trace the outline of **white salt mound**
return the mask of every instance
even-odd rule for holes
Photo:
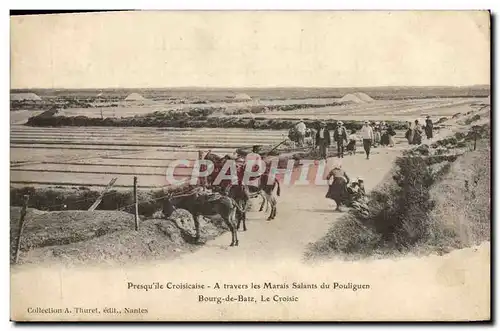
[[[373,102],[374,100],[374,99],[370,97],[370,96],[365,93],[361,92],[357,92],[353,94],[355,95],[360,99],[366,102]]]
[[[249,95],[244,93],[239,93],[241,94],[237,94],[234,98],[236,100],[252,100],[252,99]]]
[[[137,93],[132,93],[126,97],[125,100],[126,101],[136,101],[145,100],[145,98],[141,95]]]
[[[347,94],[338,100],[340,101],[338,102],[347,103],[351,103],[362,104],[371,102],[375,101],[371,97],[364,93],[360,92],[356,92],[354,93]]]
[[[354,103],[361,104],[366,102],[357,96],[354,94],[346,94],[346,95],[342,97],[339,101],[339,102],[346,103]]]

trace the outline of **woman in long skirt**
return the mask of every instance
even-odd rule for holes
[[[414,130],[411,122],[408,122],[407,127],[406,137],[408,141],[408,144],[413,144],[414,134]]]
[[[420,125],[418,120],[415,120],[415,123],[413,131],[414,133],[413,137],[412,142],[414,145],[420,145],[422,142],[421,136],[422,134],[422,130],[421,125]]]
[[[376,124],[373,128],[373,138],[372,147],[376,147],[380,144],[381,138],[380,127],[378,123],[376,123]]]
[[[333,180],[329,187],[326,197],[335,201],[336,205],[335,211],[341,211],[340,207],[348,198],[347,184],[348,184],[350,180],[346,172],[341,169],[341,165],[339,164],[332,169],[327,176],[328,182],[332,177]]]
[[[394,137],[396,134],[396,133],[392,127],[393,126],[388,126],[387,130],[388,138],[389,139],[388,142],[389,147],[393,147],[395,146],[395,142]]]

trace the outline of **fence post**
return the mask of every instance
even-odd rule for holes
[[[18,262],[20,249],[21,242],[21,238],[23,230],[26,212],[27,212],[27,207],[29,199],[29,195],[24,195],[23,207],[22,208],[19,221],[19,226],[17,240],[16,244],[15,259],[15,264],[19,263]]]
[[[137,189],[137,178],[138,177],[134,176],[134,196],[135,214],[135,230],[138,231],[139,225],[139,219],[138,208]]]
[[[475,151],[477,146],[477,139],[478,133],[477,135],[477,130],[474,129],[474,146],[473,150]]]

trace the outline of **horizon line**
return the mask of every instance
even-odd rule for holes
[[[327,86],[279,86],[245,87],[217,86],[210,87],[206,86],[187,86],[165,87],[87,87],[78,88],[74,87],[24,87],[10,88],[10,91],[15,90],[55,90],[53,89],[62,90],[100,90],[121,89],[125,90],[130,89],[227,89],[301,89],[363,89],[386,88],[460,88],[483,87],[487,87],[491,88],[491,83],[487,84],[456,85],[397,85],[375,86],[358,86],[360,87],[352,86],[341,87]]]

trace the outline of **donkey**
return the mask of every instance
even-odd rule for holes
[[[276,212],[277,199],[272,194],[276,186],[278,186],[277,192],[277,196],[280,196],[280,185],[278,180],[274,178],[271,183],[268,183],[269,172],[267,171],[260,175],[258,187],[249,186],[249,190],[254,190],[254,192],[250,192],[249,198],[255,198],[261,195],[262,201],[259,211],[262,211],[265,204],[268,203],[271,205],[271,212],[267,220],[269,221],[275,218]],[[242,188],[238,185],[233,185],[231,179],[221,180],[221,182],[218,187],[226,194],[234,198],[242,210],[245,210],[248,200],[242,192]],[[225,157],[220,157],[214,154],[209,151],[205,156],[204,159],[210,160],[214,165],[214,170],[207,178],[207,182],[209,186],[213,186],[214,181],[219,174],[224,164],[229,159]],[[243,230],[246,231],[246,212],[242,212],[242,214],[238,221],[243,220]]]
[[[247,231],[246,224],[246,210],[249,198],[254,198],[260,195],[263,198],[262,205],[266,202],[264,195],[259,192],[257,194],[246,196],[241,185],[234,185],[233,180],[231,179],[223,179],[216,185],[214,183],[217,177],[220,173],[224,165],[231,158],[227,157],[220,157],[209,150],[204,159],[212,162],[214,166],[213,170],[205,179],[207,186],[225,195],[227,195],[234,199],[242,211],[237,210],[238,222],[238,230],[242,222],[243,224],[243,231]],[[237,171],[241,172],[242,168],[238,168]]]
[[[249,198],[255,198],[261,195],[262,199],[262,202],[258,211],[263,211],[265,204],[271,204],[271,212],[266,220],[270,221],[276,217],[277,207],[276,209],[277,199],[273,196],[273,192],[277,185],[278,188],[276,193],[279,197],[281,190],[279,181],[274,177],[270,183],[268,183],[269,173],[269,169],[266,168],[266,172],[260,175],[258,187],[249,186],[249,190],[254,192],[250,192]],[[241,193],[241,187],[233,185],[230,179],[222,180],[219,186],[226,194],[230,194],[241,206],[246,207],[247,201]],[[220,157],[208,151],[204,158],[213,162],[214,166],[214,171],[208,176],[207,180],[209,185],[212,185],[222,168],[224,164],[228,159],[227,157]],[[246,218],[246,213],[243,213],[242,217],[243,221],[243,230],[246,231],[246,226],[245,222]]]
[[[264,204],[269,203],[271,206],[271,211],[266,221],[270,221],[276,217],[277,211],[277,198],[273,194],[275,188],[277,187],[276,195],[280,196],[281,189],[279,181],[274,177],[270,183],[268,183],[269,173],[265,172],[259,179],[258,191],[254,193],[255,195],[260,194],[265,198],[261,205],[259,211],[263,211]],[[267,205],[266,210],[267,212]]]
[[[212,217],[210,216],[220,215],[231,232],[232,238],[230,246],[238,246],[239,242],[237,236],[237,231],[238,225],[235,219],[236,211],[242,211],[236,202],[230,197],[221,195],[213,197],[205,194],[201,194],[198,190],[193,192],[175,196],[170,193],[166,195],[163,201],[163,212],[166,217],[170,216],[177,207],[188,211],[192,214],[195,225],[196,237],[196,242],[200,242],[199,216],[203,216]]]

